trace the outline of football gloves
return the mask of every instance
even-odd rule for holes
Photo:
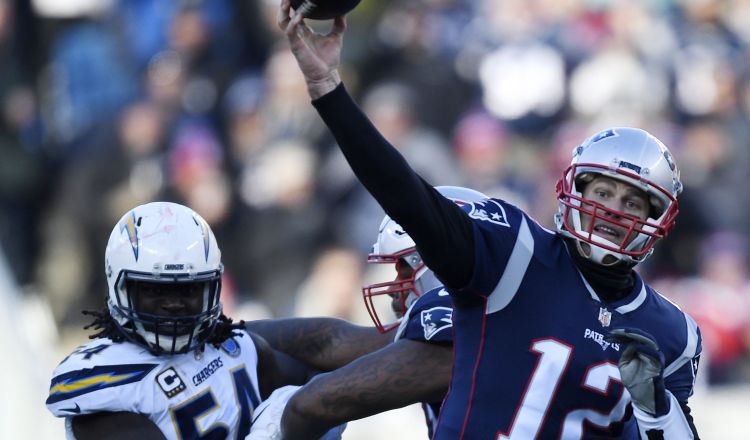
[[[670,408],[669,399],[665,389],[663,375],[664,371],[665,359],[654,338],[646,332],[635,328],[617,328],[611,330],[605,339],[611,343],[617,343],[624,347],[619,362],[619,368],[621,379],[631,396],[632,402],[636,407],[654,417],[660,417],[667,414]]]
[[[290,398],[296,393],[300,386],[290,386],[281,387],[277,389],[255,409],[250,433],[245,438],[245,440],[278,440],[282,438],[281,431],[281,421],[284,409]],[[340,440],[343,432],[347,425],[343,424],[332,429],[322,436],[319,440]]]

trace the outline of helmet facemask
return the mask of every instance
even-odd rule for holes
[[[222,311],[219,297],[221,286],[221,273],[212,273],[189,276],[185,275],[154,278],[152,274],[141,274],[124,271],[117,282],[118,303],[109,306],[120,319],[116,320],[124,336],[133,342],[147,345],[150,351],[157,355],[186,353],[199,347],[211,334]],[[169,295],[180,297],[184,296],[184,303],[198,304],[193,308],[185,306],[181,312],[173,314],[155,313],[143,308],[148,300],[144,297],[151,297],[151,302],[160,301],[159,297]]]
[[[677,196],[682,190],[678,172],[668,151],[657,139],[642,130],[626,128],[616,128],[599,133],[574,150],[574,159],[557,185],[557,194],[559,209],[555,217],[557,228],[562,235],[574,239],[580,255],[596,263],[608,266],[623,262],[631,266],[645,260],[652,252],[656,242],[667,235],[674,226],[678,210]],[[645,219],[607,207],[583,196],[587,186],[599,176],[622,182],[637,190],[646,200],[649,208]],[[618,242],[605,238],[606,235],[615,236]],[[589,218],[588,227],[584,225]]]
[[[382,264],[391,264],[395,267],[397,275],[395,280],[368,285],[362,288],[362,292],[366,308],[376,327],[382,334],[398,327],[400,321],[384,324],[378,311],[383,309],[384,300],[390,301],[390,307],[396,315],[399,320],[415,300],[425,292],[435,287],[434,285],[425,286],[426,279],[420,279],[427,273],[432,274],[424,264],[417,250],[413,247],[394,254],[369,254],[367,263]],[[404,273],[410,273],[410,276],[403,276]]]

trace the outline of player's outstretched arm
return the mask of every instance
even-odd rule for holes
[[[382,334],[373,327],[363,327],[341,319],[333,318],[282,318],[280,319],[265,319],[246,323],[247,329],[261,336],[276,350],[281,351],[299,360],[309,366],[324,371],[329,371],[341,367],[358,358],[388,345],[393,339],[393,334]]]
[[[451,375],[453,350],[451,346],[432,344],[409,340],[400,340],[382,349],[365,356],[335,371],[317,376],[291,397],[283,413],[282,422],[283,439],[294,440],[316,439],[332,428],[343,423],[418,402],[441,401],[447,392]]]
[[[144,415],[130,412],[100,412],[86,415],[77,416],[72,419],[72,429],[76,440],[130,440],[134,439],[145,440],[167,440],[157,425]]]
[[[258,354],[258,382],[261,399],[266,399],[276,389],[288,385],[301,385],[305,383],[312,377],[321,371],[312,368],[293,358],[285,353],[275,350],[261,337],[255,334],[251,334],[252,339]]]
[[[343,17],[337,18],[330,32],[326,34],[317,33],[307,26],[301,16],[291,11],[288,0],[283,0],[279,9],[278,24],[288,37],[291,49],[306,80],[313,104],[332,133],[356,176],[389,215],[401,225],[415,242],[424,261],[438,276],[444,284],[454,287],[464,287],[473,273],[474,257],[474,241],[472,223],[466,214],[452,202],[442,196],[413,170],[396,149],[388,143],[349,96],[341,83],[338,68],[346,23]]]

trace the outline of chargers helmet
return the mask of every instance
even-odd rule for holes
[[[634,128],[611,128],[595,134],[574,149],[571,163],[557,184],[558,213],[554,216],[558,232],[575,240],[581,255],[599,264],[611,265],[621,261],[632,264],[644,261],[653,251],[653,247],[657,240],[666,236],[673,227],[678,210],[677,196],[683,191],[679,172],[671,154],[664,144],[646,131]],[[629,184],[645,192],[649,200],[649,217],[644,220],[586,199],[582,196],[585,185],[593,180],[596,175],[603,175]],[[621,244],[616,244],[593,233],[594,220],[609,222],[627,231]],[[582,226],[581,213],[593,217],[586,231]]]
[[[381,222],[377,238],[368,257],[368,263],[381,264],[394,264],[397,272],[402,264],[407,264],[413,271],[412,276],[365,286],[361,289],[366,308],[376,327],[382,334],[398,327],[399,321],[384,325],[375,305],[376,300],[383,295],[387,295],[395,299],[403,310],[407,309],[418,297],[442,284],[425,264],[416,249],[415,243],[399,224],[386,215]],[[445,197],[453,201],[460,206],[489,198],[485,194],[465,187],[449,186],[439,186],[434,188]]]
[[[206,221],[191,209],[178,204],[166,202],[154,202],[135,207],[124,215],[112,230],[105,252],[105,267],[108,284],[107,306],[114,321],[125,338],[145,347],[155,354],[174,354],[190,352],[203,344],[212,332],[222,312],[220,298],[222,266],[221,255],[214,236]],[[201,295],[201,312],[187,316],[170,316],[145,312],[138,307],[138,294],[143,288],[158,292],[162,288],[178,289]]]

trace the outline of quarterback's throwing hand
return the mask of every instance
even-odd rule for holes
[[[305,23],[302,15],[291,8],[290,0],[282,0],[278,13],[277,20],[278,27],[287,35],[291,49],[305,78],[311,98],[316,99],[335,89],[341,81],[337,68],[340,62],[340,57],[346,23],[344,16],[335,17],[332,29],[326,34],[321,34],[314,31]]]
[[[655,417],[663,416],[669,412],[669,400],[665,390],[663,376],[665,359],[656,342],[652,336],[646,332],[633,328],[617,328],[610,331],[606,338],[609,343],[617,343],[625,347],[619,362],[619,368],[622,381],[630,394],[634,405],[643,411]]]

